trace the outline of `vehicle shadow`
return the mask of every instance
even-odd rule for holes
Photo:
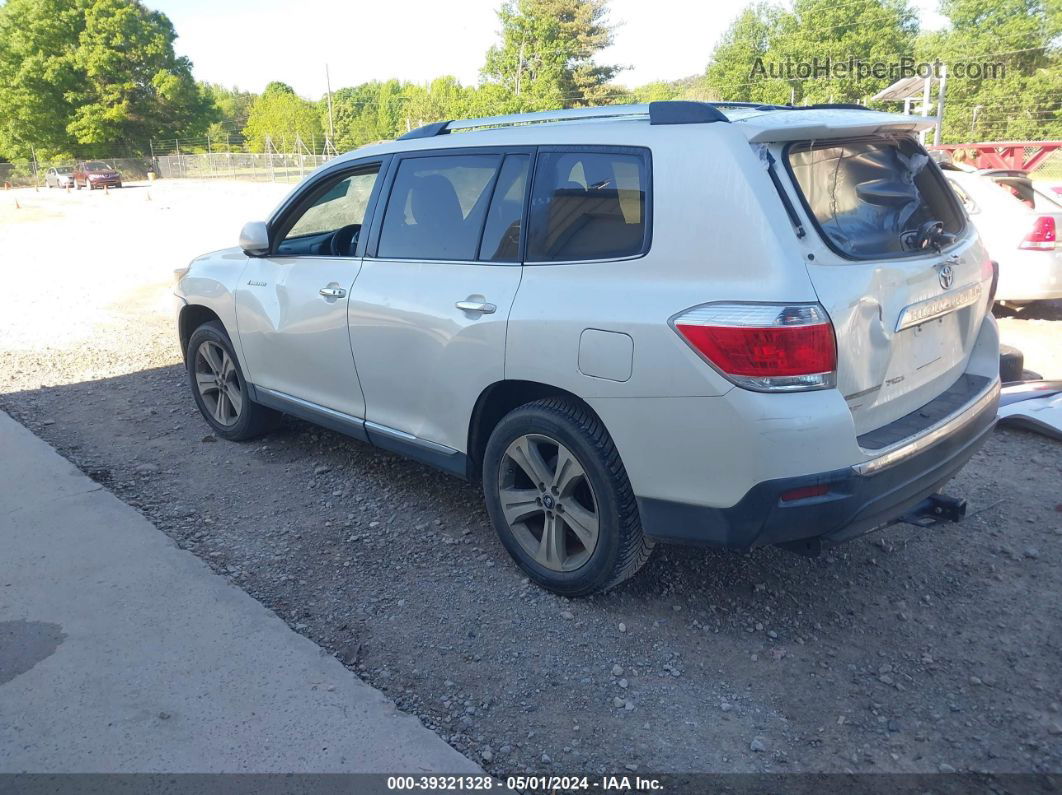
[[[0,406],[56,447],[84,471],[145,512],[179,542],[216,552],[215,545],[253,555],[265,554],[256,525],[277,512],[307,527],[312,525],[320,548],[341,547],[351,532],[373,535],[377,528],[393,540],[384,555],[399,563],[414,552],[429,571],[434,563],[426,550],[475,545],[477,560],[460,573],[486,588],[501,575],[511,582],[523,577],[498,543],[483,506],[481,487],[287,415],[266,438],[238,444],[216,438],[194,408],[183,367],[176,365],[100,380],[0,395]],[[885,584],[890,576],[878,559],[917,560],[924,554],[916,549],[960,533],[946,526],[930,530],[898,524],[810,559],[771,547],[746,552],[659,544],[644,571],[625,584],[588,602],[604,607],[669,607],[676,598],[704,604],[753,601],[769,586],[787,594],[777,609],[794,615],[809,609],[835,609],[832,591],[837,581],[858,577],[865,585]],[[441,554],[430,577],[441,577],[453,565],[450,554]],[[288,561],[303,572],[312,568],[309,561]],[[199,510],[192,505],[216,505],[215,509]],[[489,560],[493,572],[480,565]]]
[[[1052,301],[1036,301],[1019,308],[995,304],[993,308],[993,315],[998,318],[1015,318],[1025,320],[1062,320],[1062,300],[1054,300]]]

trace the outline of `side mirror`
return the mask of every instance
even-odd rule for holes
[[[240,234],[239,243],[240,248],[247,254],[251,256],[260,256],[266,254],[269,248],[268,227],[263,221],[253,221],[245,224]]]

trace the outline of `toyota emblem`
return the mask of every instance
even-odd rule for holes
[[[952,266],[949,264],[945,263],[940,266],[938,275],[941,286],[944,290],[950,289],[954,280],[954,274]]]

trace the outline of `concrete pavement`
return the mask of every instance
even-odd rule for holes
[[[42,441],[0,411],[0,772],[333,772],[474,773],[480,769],[309,640],[295,633],[278,617],[174,543],[146,519],[82,473]]]

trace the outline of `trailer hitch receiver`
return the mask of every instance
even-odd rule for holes
[[[922,526],[929,526],[941,521],[958,522],[965,516],[967,508],[966,500],[942,494],[934,494],[918,504],[912,512],[901,519],[902,522]]]

